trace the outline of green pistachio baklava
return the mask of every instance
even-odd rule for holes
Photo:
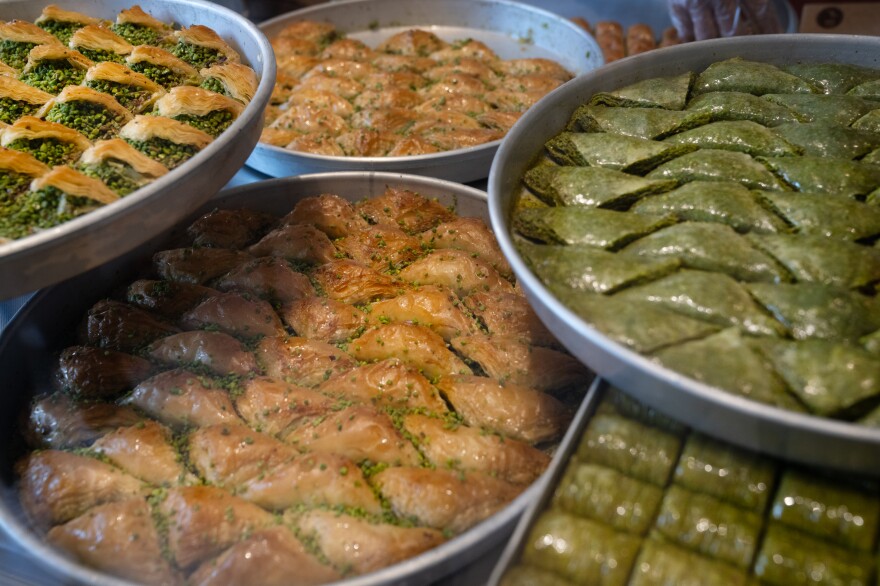
[[[880,313],[877,296],[880,274],[880,103],[872,89],[880,78],[880,69],[833,63],[806,63],[785,67],[735,57],[686,74],[650,78],[590,96],[574,110],[564,131],[549,140],[522,177],[523,188],[511,217],[516,247],[531,269],[560,300],[611,339],[693,379],[737,395],[793,411],[875,425],[880,398]]]

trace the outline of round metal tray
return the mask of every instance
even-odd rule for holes
[[[584,31],[564,18],[538,8],[504,0],[447,0],[443,2],[428,0],[347,0],[328,3],[292,12],[264,22],[259,27],[270,39],[291,22],[308,19],[332,23],[348,36],[374,46],[392,34],[414,27],[426,28],[448,42],[470,38],[482,41],[504,59],[542,57],[557,61],[573,73],[580,74],[602,65],[601,52],[593,39]],[[492,160],[501,140],[482,145],[435,154],[398,157],[337,157],[298,152],[262,143],[258,144],[247,162],[248,166],[274,177],[314,172],[344,171],[349,170],[410,173],[466,183],[487,177]]]
[[[562,131],[574,109],[595,92],[612,90],[649,77],[675,75],[690,70],[700,70],[714,62],[735,56],[777,64],[801,62],[840,62],[880,68],[880,38],[837,35],[805,35],[797,34],[731,38],[691,43],[645,53],[616,62],[570,82],[540,102],[513,127],[493,163],[488,185],[491,221],[501,247],[539,316],[574,355],[616,386],[653,407],[667,413],[701,431],[739,445],[795,461],[876,475],[880,448],[880,430],[850,423],[786,411],[742,398],[684,377],[607,338],[558,301],[527,267],[513,245],[510,233],[510,212],[524,172],[547,140]]]
[[[273,51],[265,36],[248,20],[223,6],[202,0],[139,0],[140,7],[158,19],[186,26],[201,24],[212,28],[242,54],[242,60],[257,72],[260,82],[255,96],[235,122],[221,135],[189,161],[150,184],[113,203],[58,226],[0,246],[0,299],[10,298],[55,283],[99,265],[138,245],[168,227],[218,192],[244,163],[257,141],[262,128],[263,114],[274,84],[275,64]],[[59,0],[55,3],[62,8],[112,20],[118,12],[135,4],[130,0]],[[6,0],[0,3],[0,20],[20,19],[32,21],[39,16],[44,4],[33,0]]]
[[[225,191],[165,233],[157,236],[112,261],[38,293],[30,299],[0,336],[0,370],[5,390],[0,395],[0,512],[0,525],[20,546],[45,564],[46,569],[67,581],[94,585],[119,586],[129,583],[82,566],[46,544],[30,527],[22,512],[14,480],[13,465],[22,452],[18,417],[35,393],[51,387],[50,377],[59,351],[72,343],[74,330],[85,312],[97,301],[142,274],[155,251],[177,245],[184,236],[186,226],[199,215],[216,208],[247,208],[279,214],[287,213],[299,199],[323,193],[333,193],[352,201],[383,193],[388,185],[408,188],[452,207],[460,215],[480,217],[489,222],[485,192],[454,183],[424,177],[387,173],[348,172],[275,179],[251,184]],[[540,477],[501,511],[441,546],[398,564],[370,574],[344,581],[345,586],[424,584],[435,582],[476,560],[507,539],[524,509],[539,493]]]

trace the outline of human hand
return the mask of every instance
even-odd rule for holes
[[[768,0],[668,0],[670,15],[682,41],[688,41],[748,34],[779,33],[782,29],[775,8]]]

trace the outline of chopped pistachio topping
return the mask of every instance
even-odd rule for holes
[[[169,49],[174,55],[198,69],[204,68],[216,63],[225,62],[225,56],[218,50],[182,42],[179,42]]]
[[[153,81],[167,88],[178,86],[183,84],[185,80],[183,76],[164,66],[144,61],[129,65],[130,69],[144,75]]]
[[[219,110],[208,114],[204,116],[182,115],[176,116],[175,119],[190,125],[215,137],[222,133],[233,122],[233,117],[230,112],[223,110]]]
[[[99,49],[93,49],[82,47],[78,47],[77,50],[90,59],[95,62],[103,62],[107,61],[116,62],[121,64],[124,63],[124,56],[111,51]]]
[[[36,43],[10,40],[0,40],[0,61],[16,69],[22,69],[27,62],[28,55],[31,49],[36,46]]]
[[[106,80],[90,80],[86,82],[86,86],[101,92],[112,95],[122,105],[128,109],[135,112],[140,111],[143,105],[151,96],[151,92],[139,87]]]
[[[83,101],[69,101],[71,102],[56,103],[45,116],[47,120],[61,124],[79,131],[91,140],[111,138],[115,136],[124,121],[122,117],[111,112],[100,104]]]
[[[80,165],[78,168],[82,173],[100,180],[109,188],[122,197],[129,194],[142,186],[143,181],[137,172],[128,165],[120,161],[113,159],[108,159],[98,164],[86,165]]]
[[[6,146],[11,149],[22,151],[30,154],[40,161],[50,166],[60,165],[72,162],[79,154],[76,144],[63,142],[53,138],[27,139],[22,138],[13,141]]]
[[[0,216],[8,215],[8,211],[10,207],[14,206],[14,203],[20,195],[28,191],[29,185],[33,178],[30,175],[9,171],[0,172]]]
[[[60,93],[62,89],[68,85],[80,85],[85,76],[85,70],[73,67],[65,60],[48,60],[40,63],[20,77],[21,81],[49,93],[56,94]]]
[[[212,77],[207,77],[202,83],[200,87],[214,92],[223,95],[229,96],[225,86],[218,78]]]
[[[170,169],[175,168],[196,154],[198,151],[197,147],[190,145],[181,145],[165,139],[159,138],[153,138],[145,141],[130,140],[126,139],[133,147],[155,160],[161,163]]]
[[[39,107],[38,105],[27,103],[29,102],[16,100],[6,97],[0,99],[0,121],[10,124],[14,123],[19,117],[33,114]]]
[[[40,229],[50,228],[93,210],[100,205],[93,200],[83,197],[69,195],[54,187],[49,186],[37,191],[31,191],[19,198],[21,206],[10,218],[10,225],[18,227],[24,235]]]
[[[111,30],[118,35],[133,45],[150,45],[157,46],[160,41],[160,37],[157,31],[149,27],[132,23],[111,24]]]
[[[68,45],[71,38],[76,31],[83,27],[82,23],[55,21],[53,20],[49,20],[38,23],[39,26],[48,32],[56,36],[64,45]]]

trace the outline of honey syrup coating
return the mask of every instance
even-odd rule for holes
[[[503,508],[547,467],[550,447],[568,424],[571,406],[504,373],[494,373],[461,349],[478,336],[509,361],[526,342],[492,333],[462,299],[471,289],[419,283],[405,276],[406,267],[450,250],[480,262],[481,252],[437,247],[458,245],[454,233],[473,225],[478,235],[461,243],[488,242],[486,227],[463,221],[449,208],[415,192],[392,187],[377,197],[352,202],[329,192],[299,199],[286,216],[242,210],[238,230],[232,230],[238,210],[212,210],[185,229],[190,245],[155,253],[151,273],[120,290],[119,298],[98,301],[85,318],[80,345],[62,351],[59,367],[58,390],[32,405],[28,433],[32,445],[54,448],[29,455],[19,466],[27,511],[53,542],[90,566],[121,577],[129,571],[89,555],[89,543],[99,539],[93,527],[118,509],[122,523],[107,534],[119,536],[128,523],[141,524],[144,505],[150,513],[145,535],[159,534],[166,553],[153,560],[145,549],[132,563],[160,582],[214,583],[255,574],[254,559],[266,561],[269,582],[303,563],[317,583],[376,570],[435,547]],[[307,226],[336,252],[326,257],[299,258],[279,234],[286,228]],[[413,247],[399,265],[371,261],[367,236],[393,233]],[[513,283],[483,262],[493,278],[479,284],[484,305],[519,293]],[[58,493],[46,480],[47,474],[77,468],[70,487]],[[346,256],[351,237],[358,237],[360,261]],[[573,378],[541,381],[542,389],[572,384]],[[341,548],[337,538],[346,527],[355,549]],[[384,256],[387,243],[372,237],[372,254]],[[539,366],[513,361],[518,372]],[[447,274],[461,266],[455,254]],[[487,395],[483,402],[467,398],[474,393]]]

